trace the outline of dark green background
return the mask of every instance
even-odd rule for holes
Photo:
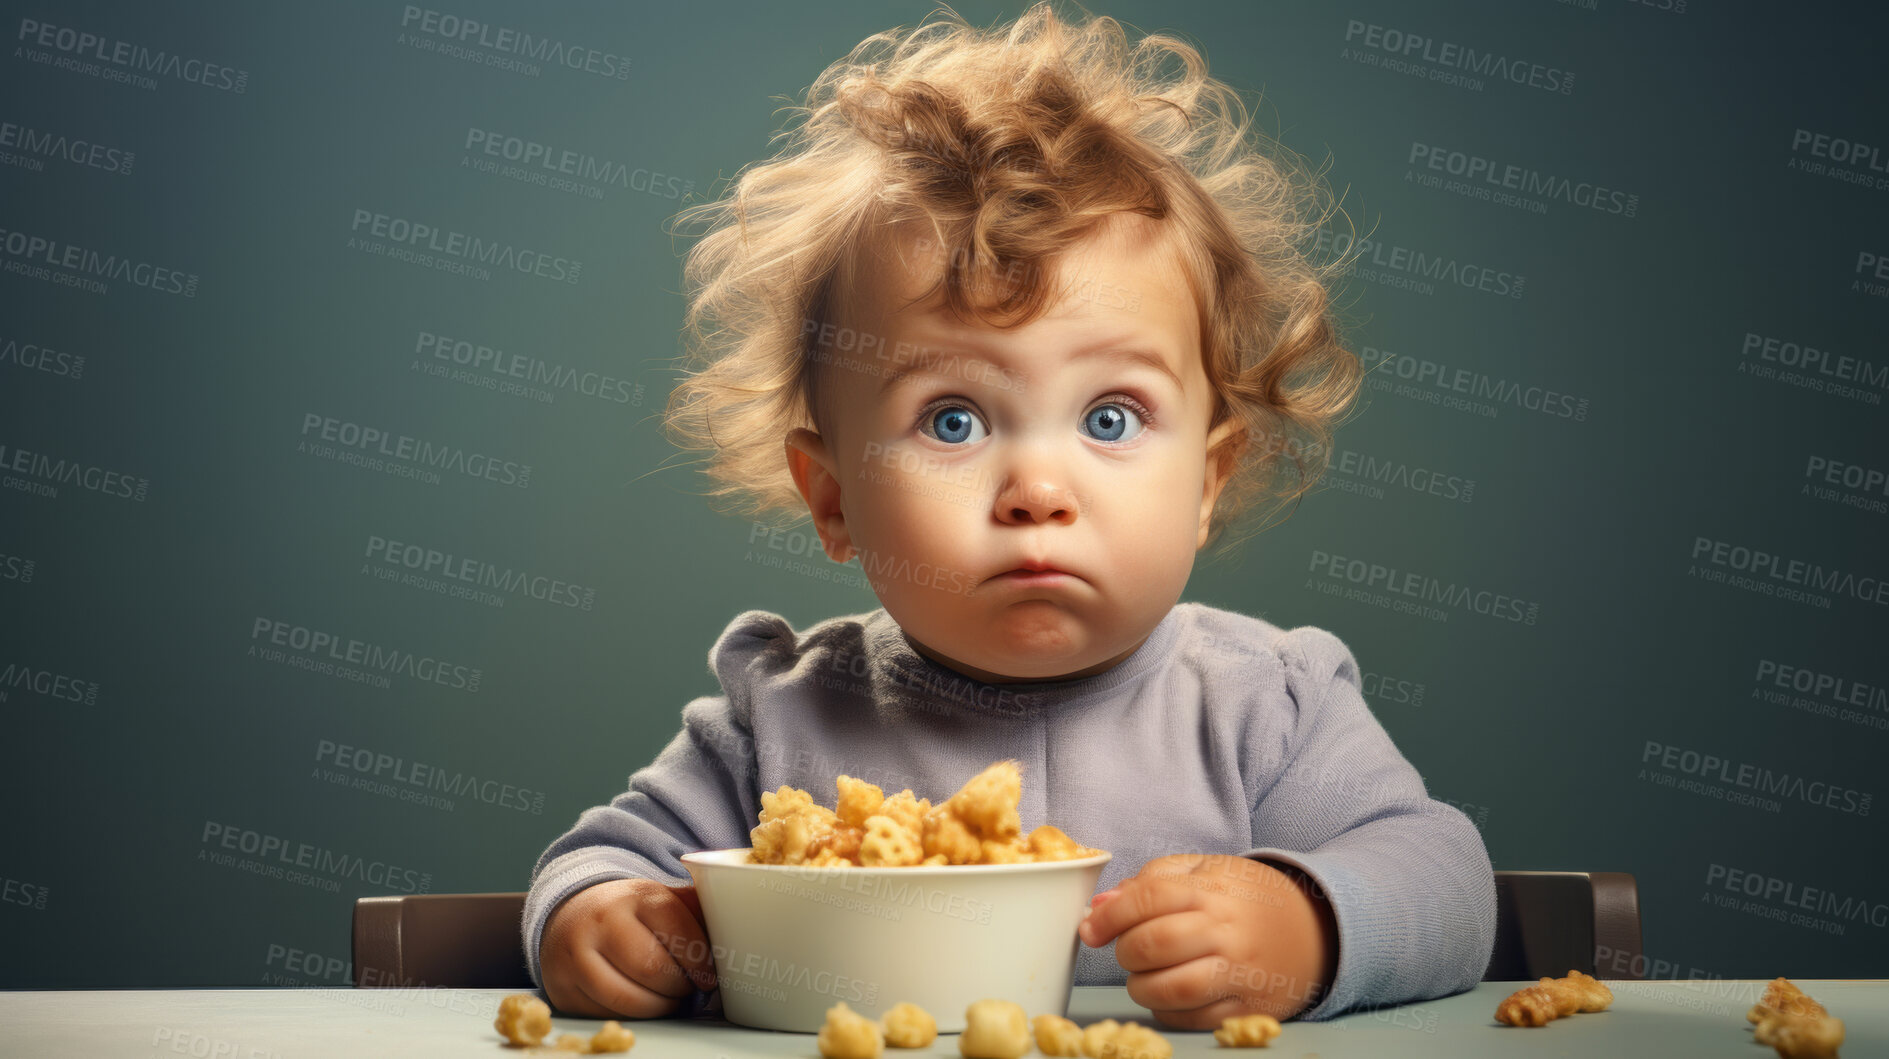
[[[877,606],[869,592],[752,561],[749,523],[712,512],[658,429],[683,307],[673,199],[614,188],[601,202],[463,169],[466,128],[490,128],[693,181],[693,202],[765,152],[777,108],[865,35],[924,17],[926,3],[505,5],[443,0],[433,7],[628,57],[622,81],[551,66],[528,78],[399,45],[402,4],[1,4],[0,119],[136,151],[128,176],[49,159],[40,171],[0,165],[0,227],[171,265],[202,277],[190,300],[116,282],[104,296],[0,272],[0,338],[86,356],[78,381],[0,361],[0,443],[149,478],[143,503],[64,486],[51,498],[0,488],[0,556],[34,562],[30,581],[0,565],[0,665],[95,683],[92,704],[6,687],[1,986],[75,988],[347,981],[337,964],[288,966],[287,949],[347,960],[352,898],[402,890],[344,879],[337,894],[201,860],[209,822],[427,873],[430,892],[522,890],[539,851],[669,741],[686,700],[717,689],[703,662],[715,635],[743,608],[771,608],[799,626]],[[1648,740],[1881,794],[1889,712],[1863,707],[1874,725],[1816,716],[1752,698],[1761,658],[1887,685],[1884,607],[1843,597],[1821,610],[1689,577],[1693,540],[1715,538],[1872,577],[1889,575],[1889,516],[1804,495],[1809,456],[1889,469],[1883,406],[1739,374],[1747,331],[1889,363],[1889,300],[1851,289],[1858,252],[1889,253],[1889,194],[1789,169],[1798,127],[1885,145],[1884,19],[1848,4],[1787,10],[1694,2],[1679,12],[1620,1],[1109,4],[1093,10],[1200,43],[1214,74],[1262,102],[1259,124],[1328,170],[1351,218],[1383,241],[1527,276],[1521,300],[1443,286],[1429,296],[1358,281],[1345,294],[1351,342],[1590,398],[1583,423],[1507,407],[1488,419],[1373,390],[1339,446],[1476,481],[1470,504],[1389,486],[1381,499],[1329,488],[1231,560],[1199,564],[1186,598],[1340,635],[1370,674],[1423,692],[1375,695],[1376,713],[1432,788],[1478,820],[1497,868],[1628,870],[1639,877],[1647,951],[1669,975],[1880,977],[1889,945],[1889,861],[1880,805],[1866,816],[1787,800],[1777,813],[1654,785],[1639,776]],[[296,453],[303,414],[313,411],[510,457],[534,466],[528,490],[459,477],[423,486]],[[345,245],[358,206],[581,259],[576,286],[503,272],[484,283],[363,255]],[[370,533],[532,570],[596,589],[589,612],[513,597],[500,609],[384,583],[360,572]],[[1537,215],[1406,183],[1412,140],[1441,144],[1638,194],[1633,219],[1557,204]],[[635,406],[565,395],[544,405],[412,372],[414,334],[425,329],[625,378],[644,388]],[[259,615],[480,667],[477,694],[399,678],[378,689],[249,658]],[[1575,71],[1567,96],[1492,80],[1481,93],[1384,72],[1340,57],[1353,18]],[[1315,548],[1539,602],[1532,627],[1459,611],[1436,623],[1308,590]],[[26,17],[247,69],[241,95],[164,78],[150,91],[32,63],[16,49]],[[332,785],[312,776],[323,739],[544,793],[538,815],[461,797],[450,811]],[[1875,909],[1837,934],[1710,903],[1713,864],[1840,894]],[[986,26],[1024,5],[965,3],[960,12]]]

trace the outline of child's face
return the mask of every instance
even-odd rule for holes
[[[1009,331],[959,323],[941,311],[942,298],[898,310],[929,284],[944,262],[921,241],[906,240],[907,271],[889,256],[871,261],[844,324],[866,340],[839,333],[820,352],[820,382],[830,414],[825,437],[801,429],[787,439],[787,458],[830,557],[842,562],[855,553],[883,605],[921,653],[986,682],[1059,679],[1103,671],[1132,653],[1181,596],[1225,474],[1210,472],[1206,453],[1233,429],[1225,423],[1208,437],[1213,397],[1203,368],[1197,304],[1155,221],[1119,214],[1114,224],[1057,260],[1052,292],[1070,283],[1070,296],[1024,327]],[[1165,368],[1108,353],[1124,349],[1150,354]],[[1063,573],[1030,577],[1016,571],[1035,563]]]

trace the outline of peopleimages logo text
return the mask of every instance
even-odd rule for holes
[[[73,56],[148,74],[174,78],[208,88],[240,94],[246,90],[249,77],[248,71],[156,49],[124,40],[116,40],[86,31],[51,24],[23,17],[15,40]]]
[[[340,635],[259,615],[252,625],[251,640],[290,650],[306,656],[366,667],[384,674],[390,673],[475,693],[479,690],[483,675],[480,669]]]
[[[538,250],[526,248],[363,208],[355,208],[349,230],[355,233],[454,258],[572,284],[578,283],[582,271],[582,262]]]
[[[101,251],[33,233],[0,228],[0,249],[6,256],[23,262],[66,270],[101,279],[122,281],[157,292],[193,298],[197,295],[199,275],[144,260]]]
[[[1881,605],[1889,605],[1889,580],[1849,572],[1699,535],[1694,542],[1691,555],[1693,560],[1751,575]]]
[[[1533,626],[1538,621],[1540,603],[1485,589],[1481,590],[1414,571],[1404,570],[1359,558],[1338,555],[1314,549],[1307,570],[1337,580],[1430,603],[1440,603],[1481,615]]]
[[[616,54],[529,33],[415,5],[404,5],[400,25],[409,32],[423,33],[460,44],[480,47],[494,52],[517,56],[548,65],[557,65],[607,78],[625,80],[629,77],[630,60]]]
[[[1826,780],[1814,780],[1802,775],[1776,772],[1770,768],[1649,739],[1644,741],[1641,763],[1676,773],[1716,782],[1731,787],[1797,800],[1807,804],[1865,817],[1871,813],[1873,793],[1849,788]]]
[[[1575,77],[1573,73],[1544,63],[1516,58],[1400,29],[1349,18],[1344,37],[1347,43],[1375,49],[1396,56],[1565,95],[1572,93]]]

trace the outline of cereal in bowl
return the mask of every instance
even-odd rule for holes
[[[1021,797],[1021,769],[1017,761],[998,761],[970,779],[947,800],[936,805],[906,789],[887,797],[880,787],[842,773],[837,779],[836,809],[819,805],[808,791],[786,786],[762,794],[758,824],[752,830],[749,863],[819,867],[885,867],[1030,863],[1076,859],[1102,852],[1082,845],[1056,827],[1045,824],[1023,836],[1017,807]]]

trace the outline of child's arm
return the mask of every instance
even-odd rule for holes
[[[546,925],[571,896],[604,881],[651,880],[666,887],[687,888],[692,882],[679,857],[686,852],[746,846],[759,804],[758,776],[752,707],[754,683],[767,679],[771,669],[792,664],[795,634],[785,620],[767,611],[751,610],[738,615],[724,630],[709,653],[709,663],[725,694],[694,699],[682,711],[683,727],[652,763],[630,775],[628,789],[607,804],[583,811],[574,827],[551,844],[535,864],[521,925],[527,965],[534,984],[546,985],[541,961]]]
[[[628,789],[607,804],[584,810],[574,827],[551,844],[535,864],[522,920],[527,961],[533,982],[544,987],[540,950],[547,921],[566,899],[595,884],[620,879],[649,880],[678,887],[690,887],[691,879],[679,858],[684,852],[746,846],[752,824],[747,806],[758,804],[754,747],[743,695],[697,698],[682,710],[683,727],[652,763],[630,775]]]
[[[1479,835],[1459,811],[1426,797],[1420,779],[1364,705],[1351,652],[1327,632],[1307,628],[1289,633],[1278,645],[1285,668],[1286,700],[1255,706],[1244,753],[1258,792],[1251,816],[1254,847],[1237,856],[1190,853],[1155,858],[1113,890],[1098,895],[1079,933],[1093,947],[1114,941],[1131,996],[1167,1024],[1186,1029],[1212,1029],[1227,1015],[1255,1013],[1323,1019],[1363,1004],[1386,1004],[1462,991],[1479,981],[1494,942],[1493,875]]]
[[[1298,708],[1278,766],[1262,779],[1262,792],[1252,814],[1254,847],[1241,856],[1283,864],[1304,873],[1329,902],[1337,924],[1337,970],[1329,992],[1303,1014],[1308,1019],[1330,1018],[1356,1006],[1397,1003],[1465,991],[1479,982],[1493,948],[1496,908],[1492,866],[1479,832],[1460,810],[1428,797],[1420,775],[1398,751],[1362,698],[1359,671],[1351,651],[1330,632],[1304,627],[1281,638],[1287,685]]]

